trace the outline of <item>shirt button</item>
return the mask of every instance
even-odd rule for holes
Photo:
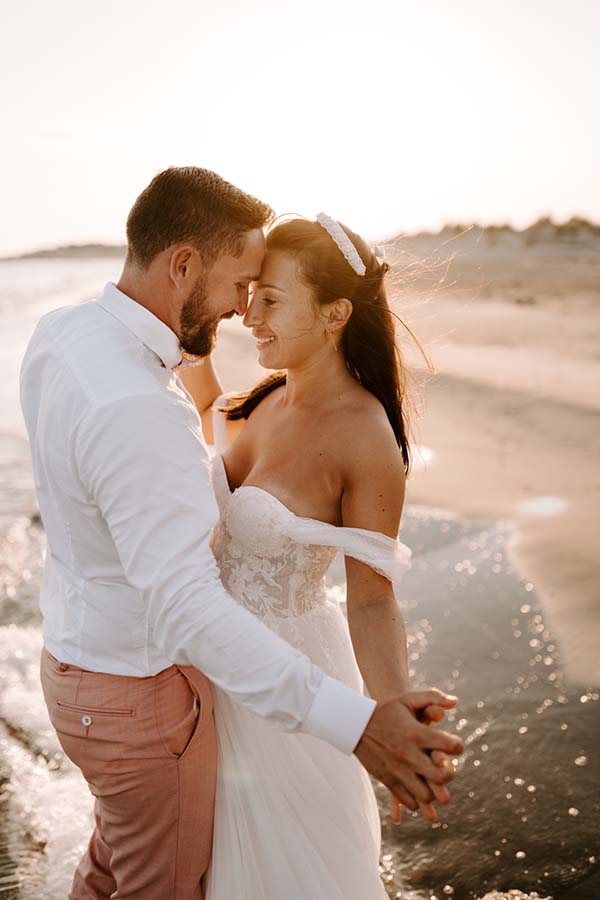
[[[93,721],[91,716],[87,714],[85,714],[84,716],[83,714],[81,721],[84,726],[88,727],[92,724],[92,720]]]

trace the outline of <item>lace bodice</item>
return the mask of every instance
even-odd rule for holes
[[[316,520],[297,516],[272,494],[256,486],[241,486],[231,493],[222,458],[218,453],[213,460],[213,482],[221,515],[213,537],[213,549],[220,568],[223,583],[235,600],[263,618],[299,616],[327,602],[325,575],[338,549],[367,564],[392,581],[399,581],[408,566],[411,551],[402,543],[379,533],[354,528],[338,527]]]

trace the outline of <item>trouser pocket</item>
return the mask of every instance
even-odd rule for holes
[[[178,760],[182,758],[192,741],[200,720],[200,702],[193,691],[186,677],[178,670],[176,676],[165,681],[156,680],[154,695],[156,725],[162,745],[167,755]]]

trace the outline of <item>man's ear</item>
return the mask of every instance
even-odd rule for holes
[[[340,298],[322,307],[325,316],[327,330],[333,333],[341,331],[344,328],[352,314],[353,308],[351,301],[345,298]]]
[[[169,275],[175,286],[179,288],[183,286],[190,274],[190,262],[194,252],[193,248],[186,246],[181,246],[174,249],[171,253],[169,260]]]

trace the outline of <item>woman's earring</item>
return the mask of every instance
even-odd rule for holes
[[[332,344],[335,351],[338,352],[339,348],[336,344],[335,340],[331,332],[330,332],[326,329],[327,334]]]

